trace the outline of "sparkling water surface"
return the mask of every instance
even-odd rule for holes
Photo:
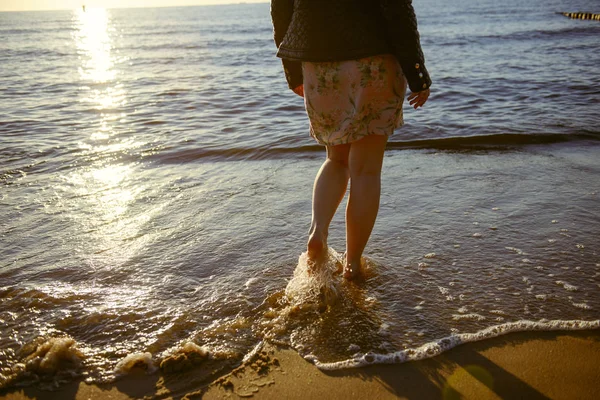
[[[513,330],[598,328],[600,321],[600,260],[597,245],[600,234],[598,111],[600,79],[599,22],[565,19],[558,11],[597,11],[593,1],[480,2],[425,0],[415,2],[427,62],[434,84],[426,109],[405,111],[407,125],[393,135],[384,164],[382,203],[379,218],[366,252],[366,281],[345,284],[336,272],[344,247],[343,211],[335,217],[330,230],[331,259],[318,276],[307,275],[304,248],[310,217],[310,189],[325,152],[310,139],[302,100],[287,89],[273,43],[268,4],[166,8],[0,13],[0,323],[0,386],[38,384],[48,388],[79,375],[97,383],[127,372],[122,360],[133,355],[153,367],[191,342],[208,350],[215,360],[234,365],[263,340],[290,345],[323,368],[355,366],[371,362],[397,362],[438,352],[457,344]]]

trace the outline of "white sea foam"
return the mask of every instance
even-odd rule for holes
[[[264,345],[264,341],[260,341],[250,352],[245,355],[242,361],[242,362],[246,362],[251,359],[263,349]]]
[[[533,321],[523,320],[515,322],[510,322],[489,327],[474,333],[457,333],[425,344],[416,348],[402,350],[386,354],[378,354],[370,352],[342,361],[327,363],[320,362],[314,356],[309,359],[321,370],[333,370],[349,368],[356,368],[376,364],[394,364],[431,358],[462,344],[484,340],[515,332],[538,331],[552,331],[563,330],[568,331],[594,329],[600,329],[600,320],[589,321],[575,320],[549,320]]]
[[[81,370],[83,366],[83,361],[86,357],[76,341],[72,338],[68,337],[39,337],[21,348],[20,353],[25,356],[20,362],[16,363],[10,368],[3,369],[0,374],[0,389],[11,383],[23,378],[35,381],[44,381],[42,387],[50,389],[55,388],[61,380],[81,375]]]
[[[247,289],[248,288],[254,284],[254,283],[258,281],[258,278],[254,277],[250,277],[245,283],[244,285]]]
[[[316,263],[309,262],[306,252],[301,254],[292,278],[288,283],[285,292],[287,298],[291,305],[298,305],[305,306],[311,304],[315,304],[318,306],[332,305],[337,301],[339,294],[341,259],[341,255],[331,248],[328,248],[328,254]]]
[[[350,344],[348,348],[348,351],[357,352],[360,350],[360,346],[356,344]]]
[[[79,367],[84,357],[83,353],[78,347],[74,339],[67,337],[61,338],[50,338],[35,346],[35,350],[25,359],[26,370],[40,374],[54,374],[59,370],[65,368],[65,363],[72,367]]]
[[[157,368],[152,358],[152,354],[148,352],[142,353],[135,353],[129,354],[119,361],[116,366],[114,372],[117,377],[129,374],[137,370],[143,370],[149,374],[155,372]]]
[[[505,247],[505,249],[509,250],[519,255],[521,255],[526,254],[523,251],[517,248],[513,247]]]
[[[482,321],[486,319],[486,317],[476,313],[470,313],[466,314],[454,314],[452,315],[452,319],[456,321],[467,320]]]
[[[592,307],[588,305],[588,304],[584,302],[580,303],[576,303],[574,302],[572,303],[575,307],[587,310],[591,309]]]
[[[558,280],[560,281],[556,281],[556,284],[562,286],[563,286],[564,289],[568,291],[573,292],[578,290],[578,287],[570,284],[566,282],[562,281]]]
[[[388,323],[382,322],[378,330],[378,334],[382,335],[387,333],[389,330],[390,326]]]

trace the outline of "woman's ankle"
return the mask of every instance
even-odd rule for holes
[[[309,237],[307,245],[307,254],[309,259],[314,260],[318,259],[327,249],[327,235],[316,229],[312,229],[309,233]]]

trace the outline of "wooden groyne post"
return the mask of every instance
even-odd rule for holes
[[[594,20],[596,20],[600,21],[600,14],[596,13],[584,12],[560,12],[557,14],[560,14],[573,19]]]

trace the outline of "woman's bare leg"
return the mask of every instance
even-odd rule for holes
[[[327,158],[321,167],[316,177],[313,189],[312,220],[307,247],[308,258],[313,261],[323,254],[323,250],[327,250],[327,240],[329,225],[339,205],[345,194],[349,177],[348,160],[350,149],[350,144],[334,146],[327,146]]]
[[[351,182],[350,194],[346,210],[346,262],[344,270],[344,276],[349,279],[355,278],[359,274],[362,254],[371,234],[378,213],[380,197],[380,179],[384,152],[387,141],[387,136],[375,135],[369,135],[358,141],[351,143],[348,162]]]

